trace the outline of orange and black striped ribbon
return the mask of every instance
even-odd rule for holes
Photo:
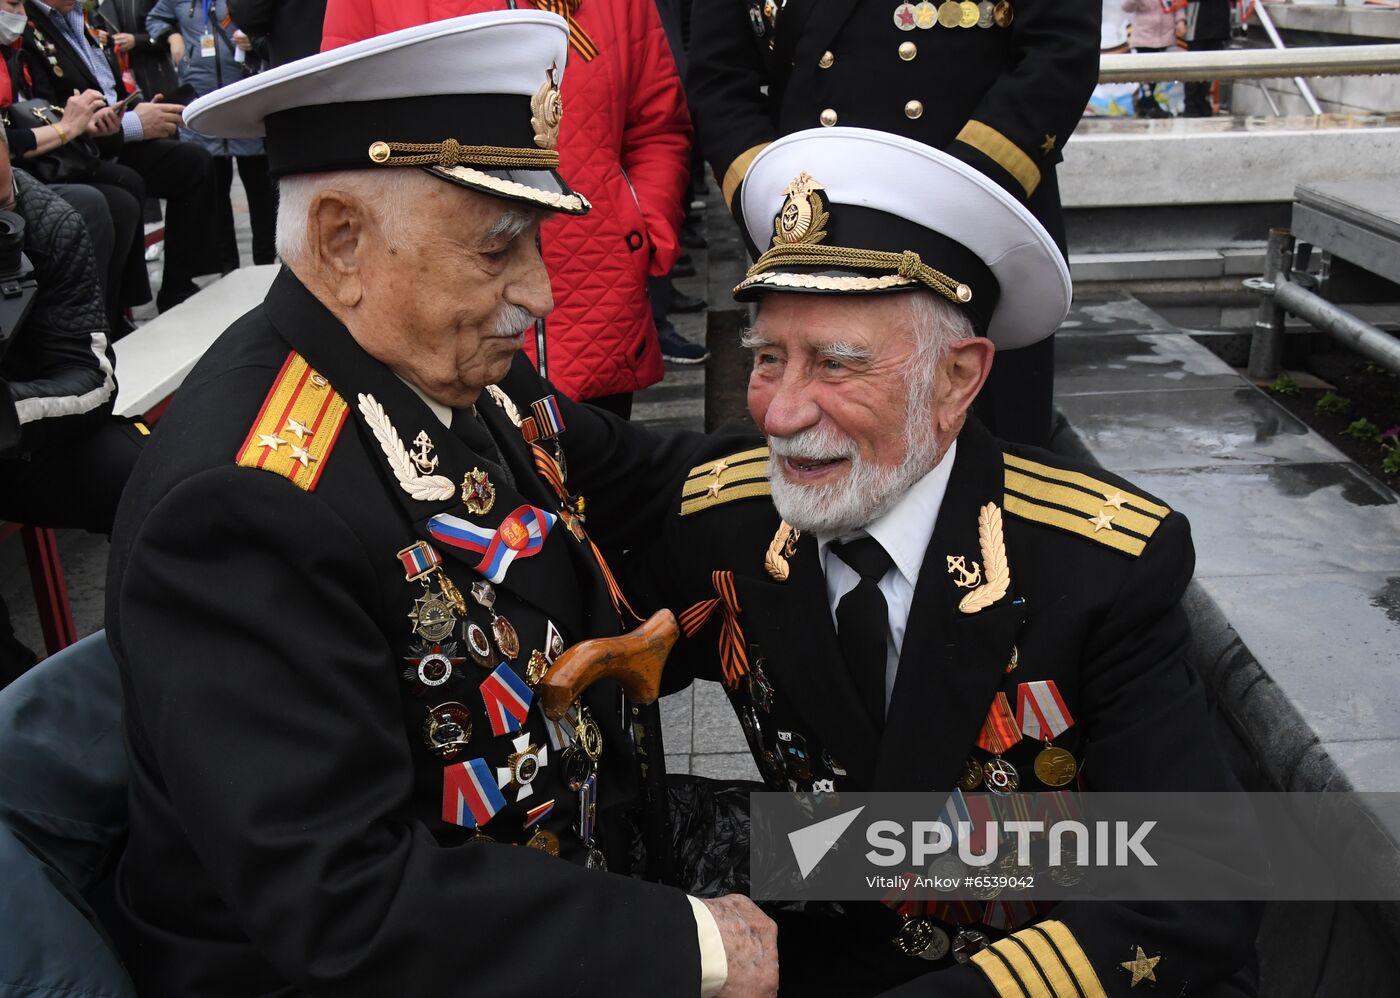
[[[989,711],[976,744],[981,748],[995,755],[1001,755],[1020,740],[1022,736],[1005,693],[998,691]]]
[[[718,611],[721,619],[721,630],[719,642],[719,652],[724,684],[730,690],[737,688],[738,682],[749,670],[743,634],[738,622],[738,617],[741,611],[734,585],[734,576],[732,571],[714,571],[711,576],[717,597],[696,604],[679,615],[679,623],[684,634],[692,638]]]
[[[581,4],[581,0],[530,0],[539,9],[554,13],[566,19],[569,27],[569,45],[586,61],[590,62],[599,54],[600,50],[577,20],[576,13]]]
[[[531,442],[530,446],[536,470],[555,494],[563,507],[568,507],[572,500],[565,485],[563,473],[557,461],[541,445]],[[643,620],[631,606],[601,551],[585,531],[584,536],[601,570],[610,598],[624,626],[628,626],[623,611],[639,623]]]

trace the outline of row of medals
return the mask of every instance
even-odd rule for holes
[[[946,28],[975,28],[1009,27],[1014,17],[1014,10],[1009,0],[972,2],[972,0],[945,0],[939,5],[924,0],[918,4],[902,3],[895,8],[893,16],[895,26],[902,31],[918,29],[928,30],[936,25]]]
[[[421,580],[425,591],[410,614],[417,636],[430,644],[429,649],[416,648],[417,664],[405,670],[405,677],[429,689],[443,685],[452,677],[455,646],[441,644],[455,632],[460,622],[469,657],[479,667],[490,672],[498,661],[483,627],[465,616],[465,603],[455,589],[434,592],[428,576]],[[592,830],[596,818],[597,772],[602,750],[602,732],[586,706],[580,705],[569,714],[573,727],[573,742],[563,751],[560,762],[563,781],[570,791],[580,794],[579,814],[574,830],[587,849],[586,865],[593,869],[607,869],[603,854],[594,846]],[[473,728],[470,710],[461,702],[449,701],[430,708],[423,730],[425,745],[441,759],[451,761],[469,745]],[[519,658],[522,650],[518,634],[509,620],[495,611],[496,593],[492,583],[481,579],[470,586],[471,599],[490,614],[490,631],[500,655],[509,662]],[[542,680],[550,665],[564,651],[562,637],[551,623],[547,638],[548,651],[533,650],[526,663],[525,682],[533,689]],[[557,856],[560,850],[556,834],[539,827],[525,844]],[[512,767],[516,781],[522,785],[532,783],[540,769],[532,754]],[[478,827],[473,838],[489,839]],[[443,575],[442,582],[452,585]]]

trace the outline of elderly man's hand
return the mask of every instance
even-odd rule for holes
[[[147,139],[166,138],[174,136],[183,120],[183,105],[151,102],[137,105],[134,110],[141,122],[144,135]]]
[[[703,900],[715,921],[723,941],[728,967],[726,984],[718,994],[718,998],[744,998],[776,995],[778,983],[777,927],[749,898],[741,895],[729,895],[711,900]]]

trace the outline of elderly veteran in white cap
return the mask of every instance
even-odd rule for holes
[[[638,543],[637,525],[658,524],[661,483],[694,462],[681,439],[667,446],[614,418],[560,398],[521,359],[522,336],[553,304],[535,236],[550,212],[583,213],[589,204],[555,173],[567,28],[560,16],[532,11],[492,13],[428,24],[284,65],[199,100],[186,113],[191,127],[215,136],[265,135],[280,194],[278,249],[286,266],[264,300],[222,336],[185,380],[127,488],[113,539],[107,618],[125,689],[132,830],[116,884],[127,964],[142,995],[654,995],[771,994],[776,983],[774,925],[744,897],[704,902],[626,874],[639,779],[629,736],[634,718],[613,681],[595,683],[560,723],[542,714],[537,684],[565,647],[635,625],[600,550]],[[590,490],[586,528],[577,486]]]
[[[759,306],[745,343],[753,351],[748,407],[763,437],[720,440],[671,495],[672,515],[660,543],[629,567],[651,606],[671,606],[693,638],[674,650],[665,675],[672,689],[694,676],[723,681],[765,784],[774,791],[980,791],[1024,810],[1030,790],[1226,790],[1235,785],[1213,742],[1201,684],[1185,661],[1189,629],[1179,602],[1194,565],[1187,521],[1158,499],[1102,469],[993,438],[968,412],[999,347],[1024,345],[1052,332],[1067,313],[1071,286],[1064,262],[1040,223],[995,183],[947,154],[893,134],[840,127],[793,133],[757,156],[743,186],[744,216],[763,252],[735,293]],[[1245,994],[1255,923],[1247,905],[974,903],[893,898],[888,906],[873,902],[777,915],[783,992],[859,996],[898,986],[900,995],[1103,998],[1155,980],[1166,994]]]

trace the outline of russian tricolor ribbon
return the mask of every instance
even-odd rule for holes
[[[404,568],[406,581],[416,581],[436,569],[442,560],[437,551],[425,541],[419,540],[409,547],[397,552]]]
[[[483,758],[478,758],[449,766],[444,771],[443,810],[443,821],[469,828],[476,828],[486,823],[507,804]]]
[[[1072,726],[1074,722],[1054,680],[1022,682],[1018,688],[1016,718],[1022,732],[1026,737],[1039,741],[1051,741]]]
[[[555,805],[555,801],[553,799],[532,808],[527,812],[523,827],[528,829],[542,821],[551,813]]]
[[[506,663],[501,663],[483,682],[479,689],[494,735],[508,734],[520,730],[526,718],[534,695],[528,686]]]
[[[553,514],[527,504],[516,508],[494,529],[478,525],[466,519],[448,514],[438,514],[429,519],[427,526],[431,535],[442,543],[483,555],[474,570],[493,583],[501,583],[506,576],[509,567],[516,558],[531,557],[539,552],[556,520]]]

